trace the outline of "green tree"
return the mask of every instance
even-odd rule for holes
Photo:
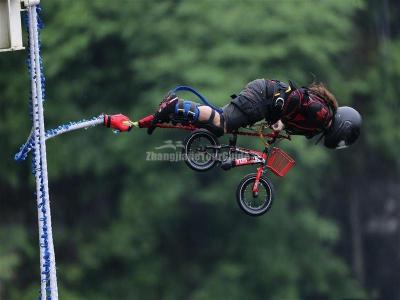
[[[266,299],[356,298],[366,295],[345,263],[334,251],[341,234],[334,222],[320,215],[318,211],[332,185],[324,180],[328,169],[336,179],[342,171],[331,166],[337,156],[299,137],[284,147],[297,161],[297,166],[284,180],[276,179],[277,197],[272,212],[260,218],[251,218],[240,212],[234,203],[234,191],[241,177],[253,169],[229,171],[214,170],[204,175],[189,171],[183,163],[146,161],[146,151],[152,151],[166,139],[182,140],[186,133],[156,130],[151,138],[141,131],[118,135],[97,127],[86,132],[74,133],[48,142],[50,186],[60,290],[62,299]],[[219,106],[227,103],[230,94],[238,91],[250,80],[260,77],[290,79],[306,84],[313,80],[312,74],[329,85],[346,104],[363,83],[354,79],[346,54],[356,46],[354,16],[364,6],[359,1],[283,1],[278,4],[271,1],[138,1],[120,1],[112,5],[103,0],[89,2],[60,0],[44,3],[43,53],[47,80],[46,126],[50,128],[64,122],[102,113],[124,113],[134,119],[152,112],[166,91],[178,84],[193,85]],[[1,236],[16,230],[18,238],[7,247],[0,243],[0,265],[6,265],[9,276],[0,277],[1,294],[8,299],[34,298],[38,289],[38,262],[36,225],[32,183],[27,164],[15,166],[11,160],[1,159],[0,164],[0,190],[8,196],[1,212]],[[13,153],[30,129],[27,114],[28,83],[22,54],[0,56],[0,64],[6,70],[0,74],[2,105],[0,135],[5,144],[4,157]],[[377,120],[370,128],[376,132],[378,125],[390,127],[389,123]],[[375,75],[372,69],[366,82],[373,81]],[[240,143],[260,144],[244,138]],[[383,135],[381,139],[389,144],[389,139]],[[393,65],[393,75],[399,71]],[[360,66],[352,63],[352,69]]]

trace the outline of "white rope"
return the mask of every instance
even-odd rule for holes
[[[40,146],[42,165],[42,176],[44,191],[45,201],[45,205],[47,213],[48,223],[47,222],[48,228],[48,240],[50,256],[50,298],[56,300],[58,299],[58,291],[56,271],[55,255],[53,241],[52,228],[51,215],[49,194],[48,183],[47,160],[46,148],[45,139],[44,118],[43,107],[42,84],[41,78],[42,78],[40,66],[39,40],[38,31],[38,26],[36,26],[34,30],[35,38],[34,37],[35,49],[35,58],[37,59],[36,68],[36,76],[37,74],[36,82],[38,86],[38,101],[40,140]],[[37,12],[35,8],[34,13],[34,18],[37,23]]]
[[[36,83],[34,79],[36,76],[36,70],[33,66],[35,65],[34,50],[34,44],[33,40],[34,36],[33,31],[34,26],[33,24],[32,10],[36,9],[29,6],[28,10],[29,24],[30,57],[31,61],[31,88],[32,106],[33,130],[32,134],[34,135],[34,164],[35,174],[40,171],[40,152],[39,133],[38,129],[39,127],[37,99]],[[39,176],[36,176],[36,190],[38,210],[39,237],[40,253],[41,284],[41,300],[46,300],[46,275],[43,271],[43,267],[45,262],[44,258],[45,256],[45,250],[42,246],[42,238],[44,235],[43,227],[41,226],[43,218],[43,212],[39,208],[41,200],[41,182]]]
[[[47,169],[47,161],[45,139],[43,108],[43,102],[41,76],[40,61],[38,27],[36,5],[28,8],[29,18],[29,30],[31,69],[32,104],[33,116],[35,155],[35,169],[38,212],[39,234],[41,272],[41,300],[53,299],[58,300],[58,292],[55,261],[55,257],[52,233],[51,216],[49,197]]]

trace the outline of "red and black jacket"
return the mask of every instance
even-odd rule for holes
[[[321,97],[311,93],[307,88],[301,88],[295,90],[287,97],[281,113],[281,120],[285,125],[287,131],[292,134],[304,135],[310,138],[324,131],[328,127],[333,116],[333,112],[332,110]]]
[[[291,81],[287,84],[278,80],[273,80],[257,79],[245,85],[247,86],[230,102],[246,115],[249,121],[249,125],[264,119],[269,123],[272,124],[279,120],[283,122],[287,131],[292,134],[304,135],[307,137],[312,137],[323,132],[328,125],[333,115],[332,111],[321,97],[313,94],[306,88],[301,88],[297,89]]]

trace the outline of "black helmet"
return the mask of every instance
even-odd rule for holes
[[[332,120],[332,124],[325,134],[324,145],[329,148],[334,149],[338,149],[345,148],[354,143],[358,137],[360,133],[361,123],[362,125],[362,119],[359,113],[354,109],[350,107],[344,106],[338,108]]]

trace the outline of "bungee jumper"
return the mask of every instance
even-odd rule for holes
[[[239,207],[249,215],[256,216],[264,214],[272,205],[274,191],[271,181],[266,175],[267,170],[279,176],[284,176],[296,162],[290,156],[279,148],[272,146],[282,139],[290,139],[290,135],[302,135],[309,139],[319,135],[317,143],[324,137],[324,145],[331,149],[346,148],[355,142],[360,134],[362,120],[360,115],[355,109],[346,106],[340,107],[334,95],[321,83],[313,83],[307,87],[297,87],[291,80],[287,83],[277,80],[257,79],[248,83],[238,95],[232,95],[230,102],[221,108],[214,106],[192,87],[179,86],[167,93],[154,113],[134,122],[124,115],[104,115],[104,125],[122,131],[129,131],[133,127],[146,128],[150,136],[156,128],[174,128],[192,131],[183,143],[184,161],[192,169],[198,171],[206,171],[219,164],[223,170],[246,165],[258,165],[257,172],[245,176],[237,187],[236,197]],[[253,150],[236,146],[237,135],[257,136],[262,138],[264,143],[264,151]],[[202,103],[184,100],[176,94],[180,91],[189,91],[196,95]],[[228,144],[220,144],[218,138],[226,134],[232,134]],[[268,128],[273,131],[264,132]]]
[[[311,138],[319,134],[324,138],[324,146],[333,149],[343,148],[353,144],[360,134],[361,116],[356,110],[350,107],[339,107],[335,96],[321,83],[313,83],[309,86],[298,88],[291,80],[288,84],[278,80],[257,79],[247,84],[245,88],[238,95],[232,95],[230,103],[221,108],[214,107],[206,101],[206,105],[180,99],[175,92],[182,90],[194,91],[188,87],[179,87],[169,92],[161,102],[157,111],[153,114],[139,121],[139,128],[151,118],[151,124],[148,129],[148,133],[152,135],[157,123],[169,123],[186,125],[191,124],[208,130],[219,137],[226,133],[232,133],[243,127],[250,126],[264,119],[269,126],[276,131],[284,130],[293,135],[303,135],[307,138]],[[105,116],[105,125],[111,125],[112,116]],[[125,127],[119,128],[124,131],[130,129],[129,123],[125,123]]]

